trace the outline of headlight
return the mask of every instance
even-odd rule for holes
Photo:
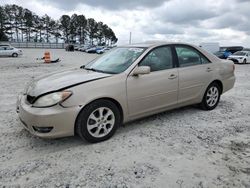
[[[56,92],[45,95],[37,99],[33,105],[33,107],[47,107],[55,105],[61,102],[62,102],[68,98],[72,95],[72,92],[70,91],[63,91],[59,92]]]

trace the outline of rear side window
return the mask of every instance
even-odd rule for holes
[[[205,64],[210,63],[207,59],[196,50],[190,47],[186,46],[177,46],[175,47],[180,67],[184,67],[196,65]]]
[[[171,48],[168,46],[163,46],[165,47],[161,47],[154,49],[148,54],[146,56],[140,63],[139,66],[148,66],[151,68],[151,72],[163,70],[173,68],[173,61]]]

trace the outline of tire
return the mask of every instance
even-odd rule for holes
[[[79,114],[76,121],[76,132],[81,138],[86,140],[89,142],[94,143],[103,141],[108,139],[112,137],[114,134],[118,126],[120,125],[121,121],[121,115],[119,110],[117,106],[112,102],[108,100],[101,99],[96,101],[95,101],[86,106]]]
[[[247,64],[247,62],[245,58],[243,61],[243,64]]]
[[[13,57],[18,57],[18,54],[17,53],[13,53],[12,56]]]
[[[206,90],[205,95],[204,93],[203,99],[200,105],[203,110],[213,110],[218,104],[220,100],[221,90],[220,86],[215,82],[214,82],[210,84]]]

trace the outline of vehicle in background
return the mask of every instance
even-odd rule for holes
[[[105,47],[101,46],[95,46],[97,47],[93,47],[86,50],[87,53],[95,53],[99,50],[101,50]]]
[[[220,50],[219,51],[214,53],[214,55],[215,55],[220,58],[223,59],[227,59],[229,56],[238,51],[242,51],[243,49],[243,47],[241,46],[231,46],[227,47],[220,47]]]
[[[111,49],[112,48],[106,47],[105,48],[97,50],[96,51],[97,54],[102,54]]]
[[[70,44],[66,46],[65,50],[68,51],[74,51],[74,45]]]
[[[88,49],[92,47],[93,46],[87,45],[81,45],[78,50],[84,52]]]
[[[17,56],[22,55],[22,50],[15,48],[9,45],[1,45],[0,48],[0,56],[6,56],[19,57]]]
[[[218,52],[220,49],[219,43],[213,42],[215,43],[210,42],[212,43],[201,43],[199,47],[200,47],[209,52],[212,53]]]
[[[226,51],[218,51],[213,54],[215,55],[219,58],[222,59],[226,59],[233,53]]]
[[[228,57],[228,58],[226,59],[231,60],[235,63],[246,64],[246,63],[250,63],[250,51],[239,51],[237,52],[236,52]]]
[[[78,51],[80,47],[80,45],[76,44],[74,46],[74,50]]]

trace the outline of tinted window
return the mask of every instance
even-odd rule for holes
[[[180,68],[181,67],[185,67],[194,65],[205,64],[210,62],[196,50],[190,47],[182,46],[178,46],[176,47],[176,51],[178,58]]]
[[[153,50],[143,59],[139,65],[140,66],[148,66],[151,68],[151,72],[156,71],[162,70],[169,69],[173,67],[173,61],[171,49],[170,47],[160,47]]]

